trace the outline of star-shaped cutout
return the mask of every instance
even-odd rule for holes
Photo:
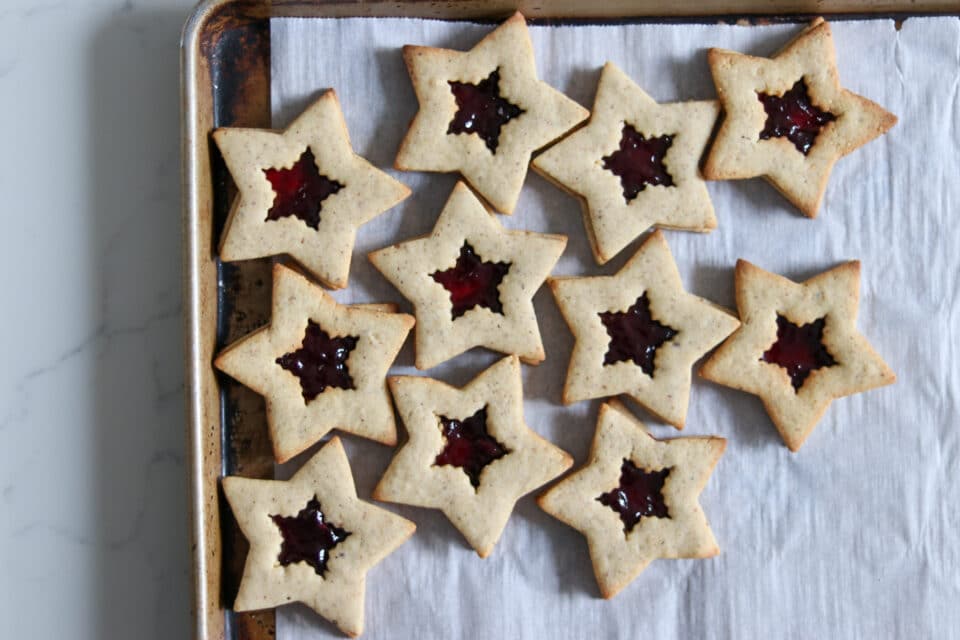
[[[705,182],[697,168],[719,111],[717,101],[698,101],[658,104],[617,67],[609,61],[602,70],[590,123],[536,157],[531,167],[552,181],[580,198],[584,208],[585,225],[596,260],[602,264],[610,260],[651,226],[705,232],[716,228],[716,220]]]
[[[468,52],[409,45],[402,50],[420,107],[402,143],[395,162],[396,169],[441,172],[460,172],[466,181],[498,211],[511,214],[516,206],[532,153],[557,139],[589,116],[587,110],[537,78],[532,45],[523,15],[516,13]]]
[[[358,340],[357,336],[332,337],[315,322],[309,319],[302,344],[296,351],[284,354],[276,359],[276,363],[299,378],[303,397],[308,402],[314,399],[328,387],[347,389],[355,389],[347,364],[351,352],[355,349]]]
[[[565,248],[566,237],[558,235],[506,230],[465,184],[457,182],[431,234],[372,252],[368,258],[414,306],[417,318],[416,341],[416,367],[429,369],[474,347],[481,346],[507,354],[516,354],[529,365],[539,363],[545,357],[532,299]],[[464,278],[451,278],[447,286],[435,277],[460,265],[465,245],[477,259],[470,258],[466,267],[479,263],[508,265],[500,280],[488,274],[484,288],[476,288],[477,280],[465,270]],[[457,306],[464,299],[477,297],[476,290],[486,299],[496,294],[497,304]]]
[[[240,588],[233,608],[237,611],[261,610],[297,601],[304,603],[352,637],[360,635],[363,630],[366,572],[399,547],[415,530],[415,524],[374,505],[358,500],[348,460],[339,438],[334,437],[288,481],[261,480],[230,476],[221,480],[224,492],[240,528],[250,544]],[[290,542],[295,536],[309,549],[323,549],[323,571],[317,571],[313,561],[297,559],[298,554],[290,554]],[[285,536],[283,522],[296,521]],[[321,526],[332,521],[336,526]]]
[[[444,445],[434,462],[435,465],[449,465],[461,468],[468,477],[473,487],[478,489],[480,482],[480,476],[484,468],[495,460],[502,458],[510,451],[490,435],[487,426],[487,409],[485,405],[469,417],[461,419],[439,416]]]
[[[758,395],[789,449],[794,452],[800,448],[834,399],[893,383],[896,376],[855,327],[859,301],[860,262],[848,262],[800,283],[766,271],[744,260],[738,260],[735,273],[735,286],[738,310],[743,324],[712,356],[701,368],[700,374],[709,380]],[[803,335],[793,330],[811,326]]]
[[[453,319],[459,318],[475,307],[484,307],[498,314],[503,314],[502,305],[499,298],[499,288],[504,276],[509,272],[510,262],[485,262],[479,257],[469,243],[465,241],[461,249],[455,265],[449,269],[433,272],[430,276],[450,293]]]
[[[564,403],[568,404],[587,399],[625,394],[671,425],[681,430],[685,420],[694,362],[735,330],[740,324],[734,316],[706,300],[685,292],[677,268],[662,232],[654,231],[620,271],[613,276],[551,278],[549,283],[560,309],[576,340],[569,366],[563,396]]]
[[[460,390],[430,378],[403,376],[390,378],[390,385],[397,408],[410,438],[398,452],[374,491],[375,499],[441,510],[481,557],[487,557],[493,550],[519,498],[561,474],[572,465],[572,457],[539,436],[524,423],[520,364],[517,356],[508,356],[493,365]],[[450,451],[450,440],[443,430],[443,419],[469,420],[483,411],[486,448],[493,440],[502,449],[491,454],[480,452],[489,461],[480,468],[475,485],[470,471],[462,466],[438,463],[438,455]]]
[[[716,437],[691,437],[663,440],[654,439],[642,424],[620,404],[614,401],[602,405],[588,463],[540,496],[537,503],[548,513],[584,534],[587,540],[596,578],[603,598],[611,598],[621,591],[653,560],[659,558],[708,558],[720,552],[698,500],[700,494],[726,446],[726,440]],[[625,506],[634,500],[633,508],[642,512],[629,527],[618,509],[612,508],[601,499],[612,491],[625,494],[617,497]]]
[[[830,173],[838,159],[886,132],[898,119],[872,101],[842,88],[839,81],[830,26],[821,18],[817,18],[772,59],[756,57],[720,49],[709,49],[708,60],[725,117],[704,165],[704,175],[711,180],[741,179],[762,176],[768,179],[784,196],[808,217],[815,217],[820,207]],[[802,103],[798,82],[806,93],[806,104]],[[779,106],[788,107],[778,113]]]
[[[411,194],[407,187],[372,165],[353,151],[337,96],[329,89],[283,132],[241,128],[217,129],[212,135],[240,192],[231,209],[219,247],[220,258],[228,262],[282,254],[290,255],[327,287],[336,288],[346,287],[357,228],[394,206]]]
[[[278,462],[285,462],[322,438],[334,428],[390,445],[396,444],[396,427],[386,382],[386,374],[414,323],[412,316],[389,312],[387,305],[340,305],[321,288],[290,268],[277,264],[273,271],[272,317],[270,324],[231,344],[217,356],[214,366],[265,397],[268,423],[275,456]],[[313,325],[333,342],[353,345],[348,354],[332,352],[334,363],[320,362],[322,349],[309,359],[298,363],[288,357],[303,350],[306,343],[321,338],[319,334],[311,336]],[[348,375],[349,385],[328,384],[332,380],[341,380]]]

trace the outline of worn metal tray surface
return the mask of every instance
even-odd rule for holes
[[[880,14],[890,16],[957,11],[956,0],[887,1],[883,0],[792,0],[776,3],[759,0],[710,0],[699,3],[664,3],[653,0],[611,0],[602,3],[561,0],[535,2],[466,0],[431,1],[343,0],[317,1],[273,0],[209,0],[199,5],[185,26],[181,47],[184,268],[184,303],[187,328],[186,370],[194,601],[195,637],[201,640],[228,638],[259,640],[275,636],[273,611],[234,614],[227,608],[235,596],[247,547],[220,493],[219,479],[228,473],[252,477],[272,477],[273,460],[266,428],[263,400],[258,395],[213,371],[212,360],[216,350],[269,321],[270,260],[223,264],[216,259],[216,246],[235,190],[223,162],[209,138],[214,128],[224,126],[270,127],[270,17],[374,17],[383,16],[497,20],[520,8],[531,20],[598,21],[666,21],[805,20],[812,14]]]

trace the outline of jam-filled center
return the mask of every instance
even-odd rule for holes
[[[631,125],[624,123],[619,149],[608,156],[602,158],[604,168],[620,178],[624,199],[628,202],[632,200],[649,185],[673,186],[673,181],[664,164],[664,158],[673,141],[673,135],[664,135],[646,138]]]
[[[810,323],[800,326],[793,323],[778,313],[777,318],[777,341],[762,355],[762,361],[782,366],[787,372],[794,388],[797,392],[813,370],[837,364],[822,342],[822,338],[826,317],[822,317]]]
[[[318,575],[323,576],[327,568],[331,550],[348,537],[351,533],[327,521],[317,498],[313,497],[295,516],[270,515],[271,520],[278,528],[283,538],[278,558],[281,565],[285,566],[303,561],[310,565]]]
[[[313,321],[308,320],[301,348],[278,357],[275,362],[284,369],[289,371],[299,379],[305,401],[309,402],[329,387],[344,389],[355,389],[347,364],[350,353],[356,348],[358,336],[332,337]]]
[[[501,96],[499,89],[499,69],[495,69],[487,78],[476,84],[452,81],[448,82],[457,104],[457,110],[448,127],[447,134],[476,134],[483,140],[490,151],[496,153],[502,127],[511,120],[522,115],[524,111]]]
[[[618,486],[599,496],[597,500],[617,512],[624,524],[624,532],[628,534],[643,517],[670,518],[669,512],[662,493],[665,481],[671,470],[669,467],[654,471],[649,471],[639,468],[629,459],[624,459],[621,468],[621,474]]]
[[[484,262],[466,240],[461,248],[459,256],[454,267],[432,273],[431,277],[449,292],[452,305],[452,315],[454,320],[463,315],[469,310],[477,306],[487,308],[496,313],[503,314],[502,306],[499,296],[499,286],[510,268],[511,262]]]
[[[294,216],[303,221],[311,228],[318,229],[323,200],[343,189],[344,185],[319,173],[313,153],[308,147],[290,169],[268,168],[263,171],[275,194],[272,206],[268,211],[266,220],[277,220],[283,217]]]
[[[649,300],[645,291],[626,312],[602,312],[598,314],[609,336],[609,345],[604,360],[604,366],[624,361],[632,361],[648,375],[654,376],[656,349],[678,334],[677,330],[659,322],[652,317]]]
[[[461,468],[469,478],[472,485],[475,489],[479,487],[481,473],[486,466],[510,452],[487,432],[487,410],[485,406],[469,417],[462,420],[439,416],[444,445],[442,450],[435,460],[435,465],[451,465]]]
[[[767,114],[767,118],[764,128],[760,134],[760,139],[768,139],[772,137],[785,137],[792,142],[797,150],[807,156],[823,126],[837,119],[835,115],[827,111],[822,111],[812,103],[804,80],[801,78],[782,96],[767,94],[758,92],[757,95]]]

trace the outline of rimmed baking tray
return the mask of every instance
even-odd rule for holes
[[[275,637],[273,611],[235,614],[224,608],[234,598],[247,547],[219,493],[219,478],[226,473],[255,477],[272,477],[273,463],[262,398],[215,372],[211,363],[215,350],[269,321],[270,260],[261,260],[225,265],[217,260],[215,247],[235,191],[220,157],[210,142],[210,133],[218,126],[270,127],[270,17],[413,17],[499,20],[518,8],[534,20],[646,21],[767,19],[804,20],[812,13],[899,16],[958,11],[956,0],[919,0],[915,2],[836,0],[794,0],[773,4],[759,0],[716,0],[667,6],[656,0],[611,0],[602,3],[559,0],[533,2],[466,0],[429,1],[421,0],[316,0],[312,2],[283,0],[208,0],[197,7],[185,26],[181,47],[184,267],[184,312],[186,324],[186,390],[193,574],[194,636],[201,640],[228,638],[259,640]]]

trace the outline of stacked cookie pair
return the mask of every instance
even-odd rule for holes
[[[614,276],[548,279],[567,241],[564,236],[505,230],[492,210],[512,214],[529,166],[583,199],[587,234],[597,262],[605,263],[653,226],[705,232],[717,226],[704,180],[765,175],[808,215],[816,214],[833,160],[885,130],[893,121],[877,106],[838,87],[828,26],[818,20],[773,61],[713,50],[709,56],[726,118],[707,152],[720,105],[712,101],[658,105],[611,63],[604,66],[592,114],[537,78],[525,19],[517,13],[468,52],[405,46],[404,55],[421,106],[395,160],[398,169],[460,172],[467,183],[456,184],[431,234],[373,252],[369,259],[413,304],[417,321],[390,305],[341,305],[294,268],[275,265],[272,322],[219,354],[215,366],[264,395],[276,460],[286,461],[337,429],[393,446],[397,441],[392,399],[409,435],[374,492],[377,499],[442,509],[482,557],[492,551],[518,498],[557,477],[572,465],[571,457],[535,434],[524,422],[520,361],[535,365],[545,357],[531,298],[546,280],[576,338],[563,396],[566,403],[624,394],[678,430],[685,422],[693,363],[727,338],[701,371],[708,378],[762,395],[790,448],[798,448],[832,398],[891,381],[893,376],[855,329],[858,265],[851,263],[798,285],[741,261],[736,270],[739,317],[685,291],[663,234],[655,230]],[[224,261],[287,253],[326,287],[344,287],[357,227],[407,197],[409,190],[353,153],[335,94],[330,90],[283,133],[228,129],[213,135],[240,189],[220,249]],[[413,533],[414,524],[358,500],[340,441],[335,437],[287,483],[226,477],[223,488],[252,547],[235,609],[257,609],[301,599],[351,635],[361,631],[364,571]],[[656,557],[706,557],[719,551],[696,498],[726,445],[717,437],[654,440],[621,403],[602,405],[589,464],[540,497],[542,508],[586,534],[603,596],[613,596]],[[479,345],[508,355],[460,390],[426,377],[386,377],[389,368],[412,326],[416,325],[416,366],[425,370]]]

